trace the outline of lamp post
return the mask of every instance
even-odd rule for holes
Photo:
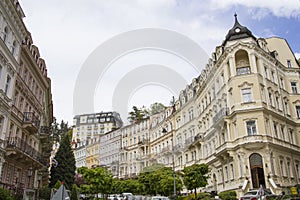
[[[172,163],[173,173],[174,189],[174,195],[173,193],[174,197],[174,200],[176,200],[176,179],[175,164],[175,159],[174,146],[173,135],[173,131],[172,133],[172,140],[171,138],[172,144],[171,142],[172,146]],[[162,133],[167,133],[167,130],[164,128],[163,127]]]

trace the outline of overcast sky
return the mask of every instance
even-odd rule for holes
[[[73,101],[74,89],[78,76],[89,57],[98,47],[103,47],[105,43],[111,44],[117,36],[123,36],[125,32],[147,28],[153,28],[157,30],[168,30],[183,36],[194,42],[206,52],[206,56],[211,55],[215,48],[222,43],[228,31],[234,24],[234,13],[238,13],[238,19],[241,24],[248,27],[256,37],[266,37],[277,36],[286,38],[297,58],[300,54],[300,0],[274,0],[270,1],[252,0],[230,0],[226,1],[212,0],[203,1],[193,0],[116,0],[112,1],[102,0],[45,0],[39,1],[19,0],[26,16],[24,21],[33,38],[34,44],[38,46],[41,56],[45,59],[48,70],[48,74],[52,81],[52,88],[54,107],[54,115],[59,121],[63,119],[71,124],[74,115],[79,113],[74,113]],[[189,84],[199,73],[199,67],[203,69],[204,65],[195,67],[188,61],[184,59],[179,55],[157,49],[142,48],[138,51],[126,52],[111,61],[105,72],[98,79],[93,96],[94,112],[109,111],[113,109],[114,92],[118,87],[125,91],[121,86],[126,79],[128,86],[129,74],[136,75],[143,72],[134,70],[146,65],[157,65],[171,69],[170,73],[163,74],[166,79],[174,72],[174,76],[179,75],[176,87],[181,83],[179,76]],[[152,84],[139,82],[138,87],[132,88],[129,95],[118,100],[126,103],[128,110],[134,105],[140,106],[144,105],[148,107],[152,102],[161,102],[168,105],[173,95],[176,99],[179,91],[171,90],[174,84],[162,83],[156,83],[153,78]],[[125,122],[126,113],[122,112],[122,117]],[[119,46],[114,46],[116,51]],[[205,57],[202,51],[201,56]],[[184,89],[184,84],[180,87]],[[121,42],[120,46],[125,45]]]

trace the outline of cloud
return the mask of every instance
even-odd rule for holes
[[[300,53],[298,52],[297,53],[296,51],[295,56],[298,60],[300,57]]]
[[[299,0],[274,0],[270,1],[252,0],[229,0],[225,1],[213,0],[211,2],[213,6],[214,6],[216,10],[224,9],[228,9],[233,7],[242,6],[246,7],[246,8],[250,9],[253,14],[253,18],[260,19],[266,16],[270,13],[275,16],[282,17],[299,17],[300,15],[300,4]]]
[[[82,65],[90,54],[95,48],[114,36],[124,32],[142,28],[159,28],[172,30],[185,35],[195,41],[210,55],[216,46],[220,45],[224,39],[227,32],[232,26],[234,22],[233,12],[245,9],[249,11],[244,13],[243,24],[247,25],[250,20],[249,15],[253,18],[260,19],[268,15],[272,14],[276,16],[291,17],[296,17],[300,16],[300,8],[299,1],[282,1],[276,0],[272,1],[250,0],[240,1],[236,0],[222,1],[217,0],[205,1],[192,0],[188,1],[166,0],[140,0],[124,1],[120,0],[110,1],[89,0],[85,1],[79,0],[51,0],[37,1],[33,3],[30,1],[20,0],[21,5],[25,13],[25,23],[28,29],[32,34],[34,43],[38,46],[42,57],[45,59],[48,69],[49,75],[52,80],[52,88],[54,103],[54,113],[57,118],[72,121],[73,115],[72,103],[73,92],[76,78]],[[266,35],[273,35],[271,29],[267,27],[264,31]],[[199,74],[190,74],[190,81]],[[101,102],[97,110],[108,110],[109,108],[100,108]],[[112,90],[115,88],[111,87],[106,90]],[[240,13],[238,17],[243,17]]]

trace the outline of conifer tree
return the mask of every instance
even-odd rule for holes
[[[75,158],[73,152],[71,148],[71,143],[70,134],[66,133],[64,133],[61,140],[59,148],[54,158],[55,161],[53,165],[52,163],[50,174],[50,182],[49,186],[52,188],[55,184],[58,180],[59,181],[63,182],[67,189],[71,189],[73,184],[74,184],[75,178],[75,172],[76,168],[75,163]]]

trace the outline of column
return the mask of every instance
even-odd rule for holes
[[[249,58],[251,68],[253,69],[253,73],[255,73],[255,75],[258,71],[258,69],[256,63],[256,58],[254,53],[251,53],[250,56],[250,60]]]
[[[230,77],[232,77],[236,75],[235,70],[233,57],[230,57],[229,60],[229,65],[230,73]]]

